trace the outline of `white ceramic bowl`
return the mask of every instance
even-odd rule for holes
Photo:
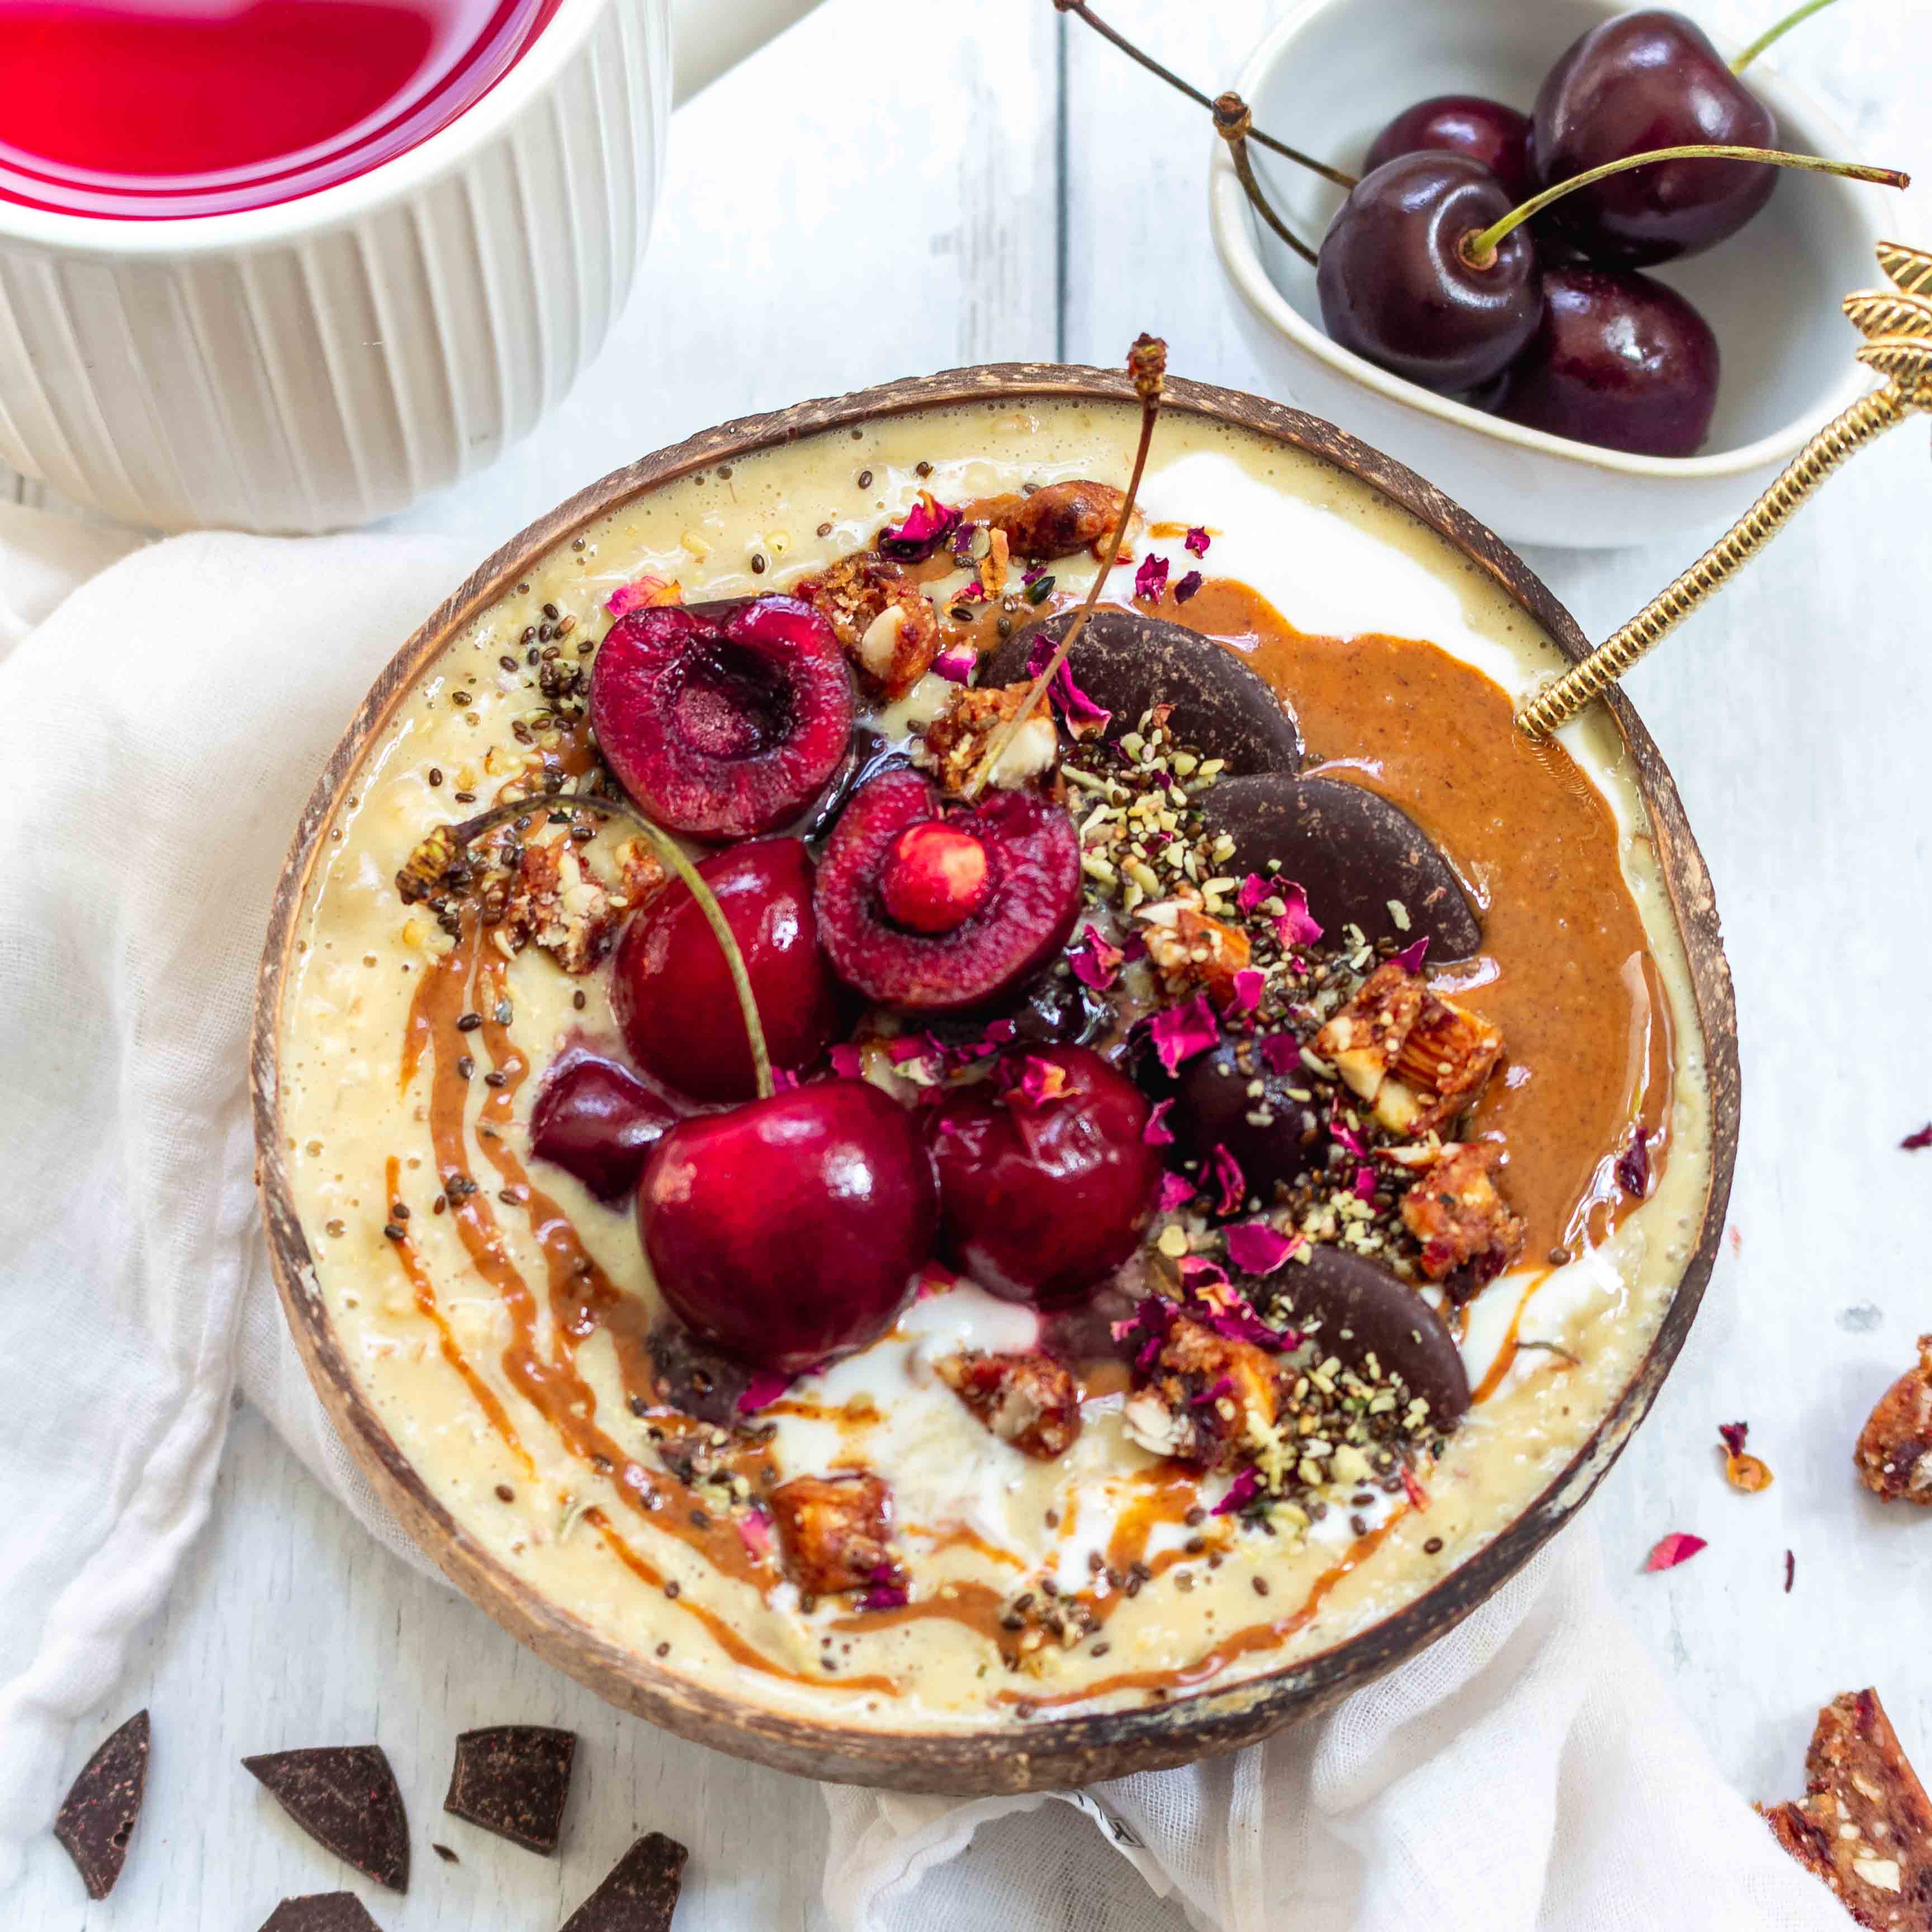
[[[1714,328],[1723,362],[1718,406],[1706,452],[1691,458],[1647,458],[1600,449],[1504,422],[1387,374],[1331,341],[1322,330],[1314,274],[1256,218],[1219,138],[1210,183],[1210,223],[1243,331],[1276,392],[1407,462],[1511,542],[1594,548],[1684,537],[1740,513],[1816,428],[1873,384],[1838,307],[1843,295],[1874,280],[1874,248],[1898,198],[1880,188],[1785,172],[1768,206],[1746,230],[1712,252],[1653,272],[1688,296]],[[1387,120],[1415,100],[1450,92],[1481,93],[1528,110],[1547,68],[1580,33],[1626,8],[1610,0],[1298,0],[1254,51],[1236,82],[1261,129],[1353,172]],[[1776,114],[1783,145],[1799,151],[1864,160],[1823,109],[1759,64],[1750,84]],[[1264,190],[1291,228],[1316,246],[1342,196],[1340,189],[1250,144]]]

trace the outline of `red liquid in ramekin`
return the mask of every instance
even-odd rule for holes
[[[357,176],[414,146],[472,106],[517,62],[547,23],[560,0],[0,0],[0,199],[66,214],[148,220],[225,213],[288,200]]]

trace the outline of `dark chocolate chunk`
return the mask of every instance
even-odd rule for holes
[[[1469,957],[1481,946],[1481,928],[1449,864],[1430,837],[1400,808],[1362,786],[1331,778],[1268,773],[1228,779],[1197,794],[1203,819],[1210,832],[1228,833],[1236,844],[1225,872],[1268,874],[1270,860],[1279,862],[1279,877],[1302,886],[1312,914],[1334,942],[1352,923],[1371,942],[1387,938],[1402,946],[1426,935],[1432,964]],[[1404,924],[1391,909],[1391,901],[1403,908]]]
[[[1223,759],[1230,773],[1298,771],[1304,752],[1294,712],[1271,686],[1226,645],[1181,626],[1114,607],[1098,608],[1074,644],[1068,660],[1077,685],[1112,716],[1107,735],[1114,737],[1135,729],[1141,716],[1157,703],[1174,706],[1168,728],[1178,744],[1194,748],[1204,758]],[[1075,614],[1068,611],[1017,632],[995,652],[980,676],[982,686],[1010,684],[1028,677],[1028,655],[1042,638],[1057,646]]]
[[[81,1875],[90,1899],[107,1897],[120,1875],[143,1798],[150,1744],[149,1714],[144,1709],[122,1724],[98,1748],[74,1780],[61,1806],[53,1830]]]
[[[344,1892],[290,1898],[280,1902],[260,1929],[260,1932],[381,1932],[381,1929],[355,1894]]]
[[[681,1322],[667,1317],[651,1329],[645,1340],[655,1378],[656,1400],[687,1415],[718,1427],[730,1428],[740,1419],[737,1402],[751,1385],[752,1370],[709,1347]]]
[[[1294,1260],[1269,1280],[1268,1286],[1286,1298],[1300,1322],[1318,1323],[1318,1343],[1360,1373],[1370,1352],[1384,1374],[1399,1376],[1411,1394],[1429,1402],[1430,1424],[1447,1430],[1467,1413],[1471,1393],[1460,1351],[1442,1318],[1414,1289],[1380,1264],[1352,1251],[1327,1244],[1316,1244],[1306,1262]]]
[[[410,1851],[405,1810],[393,1773],[380,1747],[372,1745],[302,1749],[244,1758],[244,1766],[268,1790],[292,1818],[321,1845],[369,1877],[398,1892],[407,1890]]]
[[[1176,1102],[1167,1123],[1186,1155],[1205,1162],[1217,1145],[1224,1146],[1239,1165],[1250,1192],[1267,1199],[1276,1182],[1291,1183],[1324,1161],[1329,1140],[1320,1112],[1308,1102],[1293,1099],[1291,1090],[1308,1091],[1309,1076],[1296,1058],[1290,1073],[1276,1072],[1253,1042],[1222,1038],[1210,1052],[1194,1055],[1179,1067],[1169,1088]],[[1258,1096],[1249,1090],[1256,1079],[1262,1085]]]
[[[598,1887],[566,1921],[560,1932],[666,1932],[671,1923],[681,1888],[681,1874],[688,1856],[687,1848],[662,1834],[652,1832],[638,1839]]]
[[[548,1727],[511,1725],[475,1730],[459,1735],[445,1810],[546,1856],[555,1852],[569,1790],[576,1739],[573,1732]]]

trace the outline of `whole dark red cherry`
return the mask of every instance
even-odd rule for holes
[[[1424,151],[1460,153],[1478,160],[1496,176],[1512,202],[1526,199],[1531,190],[1528,144],[1532,122],[1515,109],[1486,98],[1466,94],[1447,94],[1424,100],[1399,113],[1377,136],[1363,164],[1365,173],[1402,154]]]
[[[708,1343],[754,1366],[791,1374],[866,1346],[889,1328],[928,1256],[936,1214],[932,1166],[919,1122],[878,1088],[862,1081],[832,1079],[679,1124],[657,1144],[638,1185],[639,1234],[660,1292],[671,1310]]]
[[[613,962],[612,1000],[628,1051],[642,1070],[679,1092],[706,1102],[749,1100],[757,1088],[744,1021],[722,947],[687,886],[674,878],[658,890],[626,926]],[[837,1022],[838,987],[819,943],[813,899],[814,869],[804,844],[792,838],[749,841],[702,860],[697,870],[711,889],[742,951],[773,1066],[794,1072],[810,1066],[825,1050]]]
[[[1558,59],[1542,83],[1534,110],[1532,156],[1539,188],[1551,185],[1600,165],[1655,148],[1704,143],[1774,148],[1778,128],[1770,110],[1744,86],[1696,23],[1673,10],[1648,10],[1618,15],[1583,34]],[[1734,160],[1700,158],[1650,164],[1580,190],[1556,202],[1544,216],[1597,266],[1643,266],[1703,251],[1736,232],[1762,208],[1776,185],[1776,168]]]
[[[1098,1054],[1082,1047],[1058,1046],[1010,1054],[994,1078],[950,1094],[932,1113],[930,1133],[940,1186],[942,1244],[956,1264],[991,1292],[1014,1300],[1052,1306],[1077,1298],[1106,1279],[1136,1251],[1154,1215],[1162,1168],[1157,1153],[1144,1138],[1150,1107],[1138,1088]]]
[[[536,1156],[564,1168],[602,1200],[613,1201],[631,1192],[652,1148],[685,1112],[619,1064],[588,1052],[573,1052],[554,1062],[537,1096],[530,1119],[531,1150]]]
[[[1462,243],[1509,213],[1514,204],[1496,176],[1480,163],[1462,154],[1422,152],[1399,156],[1364,176],[1350,191],[1323,240],[1318,259],[1317,286],[1325,329],[1334,341],[1390,372],[1445,394],[1474,390],[1502,372],[1534,334],[1543,307],[1540,268],[1530,236],[1520,226],[1496,246],[1490,266],[1479,269],[1463,256]]]
[[[1708,435],[1717,398],[1720,358],[1716,339],[1700,314],[1678,292],[1641,274],[1567,267],[1545,272],[1545,314],[1535,338],[1512,366],[1497,410],[1510,420],[1579,441],[1633,453],[1675,458],[1695,454]]]
[[[592,670],[588,711],[601,750],[626,792],[662,824],[714,842],[772,831],[800,818],[848,755],[855,711],[850,675],[830,626],[807,604],[782,594],[752,599],[638,608],[618,618],[598,647]]]

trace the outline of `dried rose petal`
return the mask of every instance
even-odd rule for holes
[[[1209,532],[1202,526],[1193,526],[1188,530],[1184,540],[1184,548],[1192,555],[1197,557],[1205,556],[1211,541]]]
[[[1214,1508],[1210,1514],[1216,1516],[1233,1514],[1249,1506],[1263,1493],[1258,1473],[1252,1466],[1243,1468],[1235,1476],[1226,1496]]]
[[[1785,1576],[1784,1592],[1788,1594],[1791,1592],[1795,1578],[1795,1553],[1788,1549],[1784,1554]]]
[[[1228,1288],[1230,1281],[1225,1269],[1217,1262],[1202,1256],[1190,1255],[1180,1258],[1178,1268],[1184,1286],[1190,1294],[1202,1296],[1212,1305],[1218,1305],[1221,1299],[1214,1292]]]
[[[898,563],[917,563],[928,559],[959,527],[961,519],[958,509],[940,505],[930,492],[922,490],[918,500],[896,528],[889,525],[880,532],[877,545],[879,554]]]
[[[1245,877],[1235,893],[1235,902],[1238,909],[1244,914],[1251,912],[1261,900],[1268,896],[1270,889],[1268,882],[1258,874],[1251,872]]]
[[[1419,1510],[1426,1510],[1429,1506],[1430,1499],[1428,1493],[1412,1469],[1405,1462],[1400,1472],[1402,1485],[1407,1499],[1412,1506]]]
[[[1247,1191],[1246,1178],[1237,1160],[1222,1144],[1216,1144],[1210,1156],[1203,1178],[1204,1184],[1214,1191],[1214,1212],[1223,1216],[1239,1213]]]
[[[1166,1124],[1166,1118],[1174,1104],[1174,1099],[1171,1096],[1156,1102],[1152,1108],[1142,1136],[1144,1144],[1150,1145],[1174,1144],[1175,1136]]]
[[[1332,1138],[1347,1151],[1358,1156],[1366,1157],[1369,1149],[1358,1132],[1337,1118],[1331,1121],[1330,1131]]]
[[[830,1050],[830,1061],[835,1074],[843,1078],[860,1078],[863,1071],[863,1056],[861,1048],[856,1045],[848,1042],[834,1045]]]
[[[1284,946],[1312,945],[1322,937],[1324,928],[1310,915],[1304,890],[1298,884],[1278,881],[1276,889],[1285,902],[1286,910],[1274,920],[1277,937]]]
[[[1036,1108],[1064,1094],[1067,1085],[1066,1070],[1063,1066],[1030,1054],[1025,1058],[1021,1073],[1007,1096],[1009,1105],[1016,1094],[1026,1104]]]
[[[796,1378],[790,1375],[768,1370],[754,1372],[736,1400],[736,1409],[740,1414],[750,1414],[781,1399]]]
[[[1186,602],[1198,592],[1203,586],[1203,574],[1198,570],[1190,570],[1175,583],[1173,588],[1173,596],[1177,604]]]
[[[934,675],[961,685],[969,683],[978,663],[977,654],[969,645],[959,644],[939,652],[929,667]]]
[[[1372,1166],[1364,1165],[1358,1167],[1353,1184],[1353,1192],[1357,1198],[1365,1202],[1372,1202],[1376,1189],[1376,1178]]]
[[[772,1541],[771,1524],[761,1511],[754,1510],[746,1515],[734,1518],[734,1525],[746,1550],[754,1560],[761,1559],[770,1552]]]
[[[1197,994],[1188,1004],[1162,1010],[1150,1022],[1149,1032],[1162,1067],[1172,1075],[1183,1061],[1214,1046],[1220,1038],[1220,1025],[1204,994]]]
[[[1195,1186],[1182,1175],[1172,1171],[1163,1172],[1157,1204],[1157,1213],[1164,1215],[1172,1214],[1195,1198]]]
[[[1718,1432],[1727,1453],[1732,1455],[1739,1455],[1744,1453],[1748,1438],[1749,1425],[1745,1421],[1718,1425]]]
[[[1125,956],[1120,949],[1109,941],[1090,922],[1066,956],[1074,976],[1094,992],[1106,992],[1114,987]]]
[[[1234,1224],[1226,1230],[1227,1250],[1231,1262],[1241,1274],[1257,1276],[1269,1275],[1284,1264],[1303,1244],[1298,1235],[1285,1235],[1264,1221]]]
[[[1685,1562],[1708,1546],[1706,1540],[1690,1533],[1672,1532],[1661,1538],[1651,1550],[1643,1568],[1647,1573],[1670,1569]]]
[[[873,1586],[858,1598],[859,1608],[869,1611],[884,1611],[906,1606],[909,1599],[904,1586],[895,1583]]]
[[[925,1034],[895,1036],[887,1045],[887,1055],[895,1066],[902,1066],[909,1061],[926,1058],[932,1054],[935,1043]]]
[[[1909,1150],[1918,1150],[1932,1148],[1932,1122],[1928,1122],[1927,1125],[1903,1138],[1900,1144],[1900,1148]]]
[[[1150,553],[1142,560],[1134,579],[1133,594],[1136,598],[1151,602],[1158,601],[1166,590],[1169,575],[1169,565],[1166,560]]]
[[[1394,962],[1408,974],[1420,973],[1430,943],[1429,935],[1424,934],[1393,956]]]
[[[1651,1174],[1648,1142],[1640,1126],[1634,1130],[1630,1143],[1619,1156],[1615,1166],[1616,1178],[1624,1192],[1634,1199],[1642,1200],[1648,1192]]]
[[[1238,970],[1233,976],[1233,1008],[1236,1012],[1252,1012],[1258,1007],[1265,981],[1265,974],[1258,969],[1250,968]]]
[[[1261,1054],[1270,1071],[1284,1076],[1301,1068],[1300,1045],[1293,1034],[1282,1032],[1268,1035],[1261,1041]]]

